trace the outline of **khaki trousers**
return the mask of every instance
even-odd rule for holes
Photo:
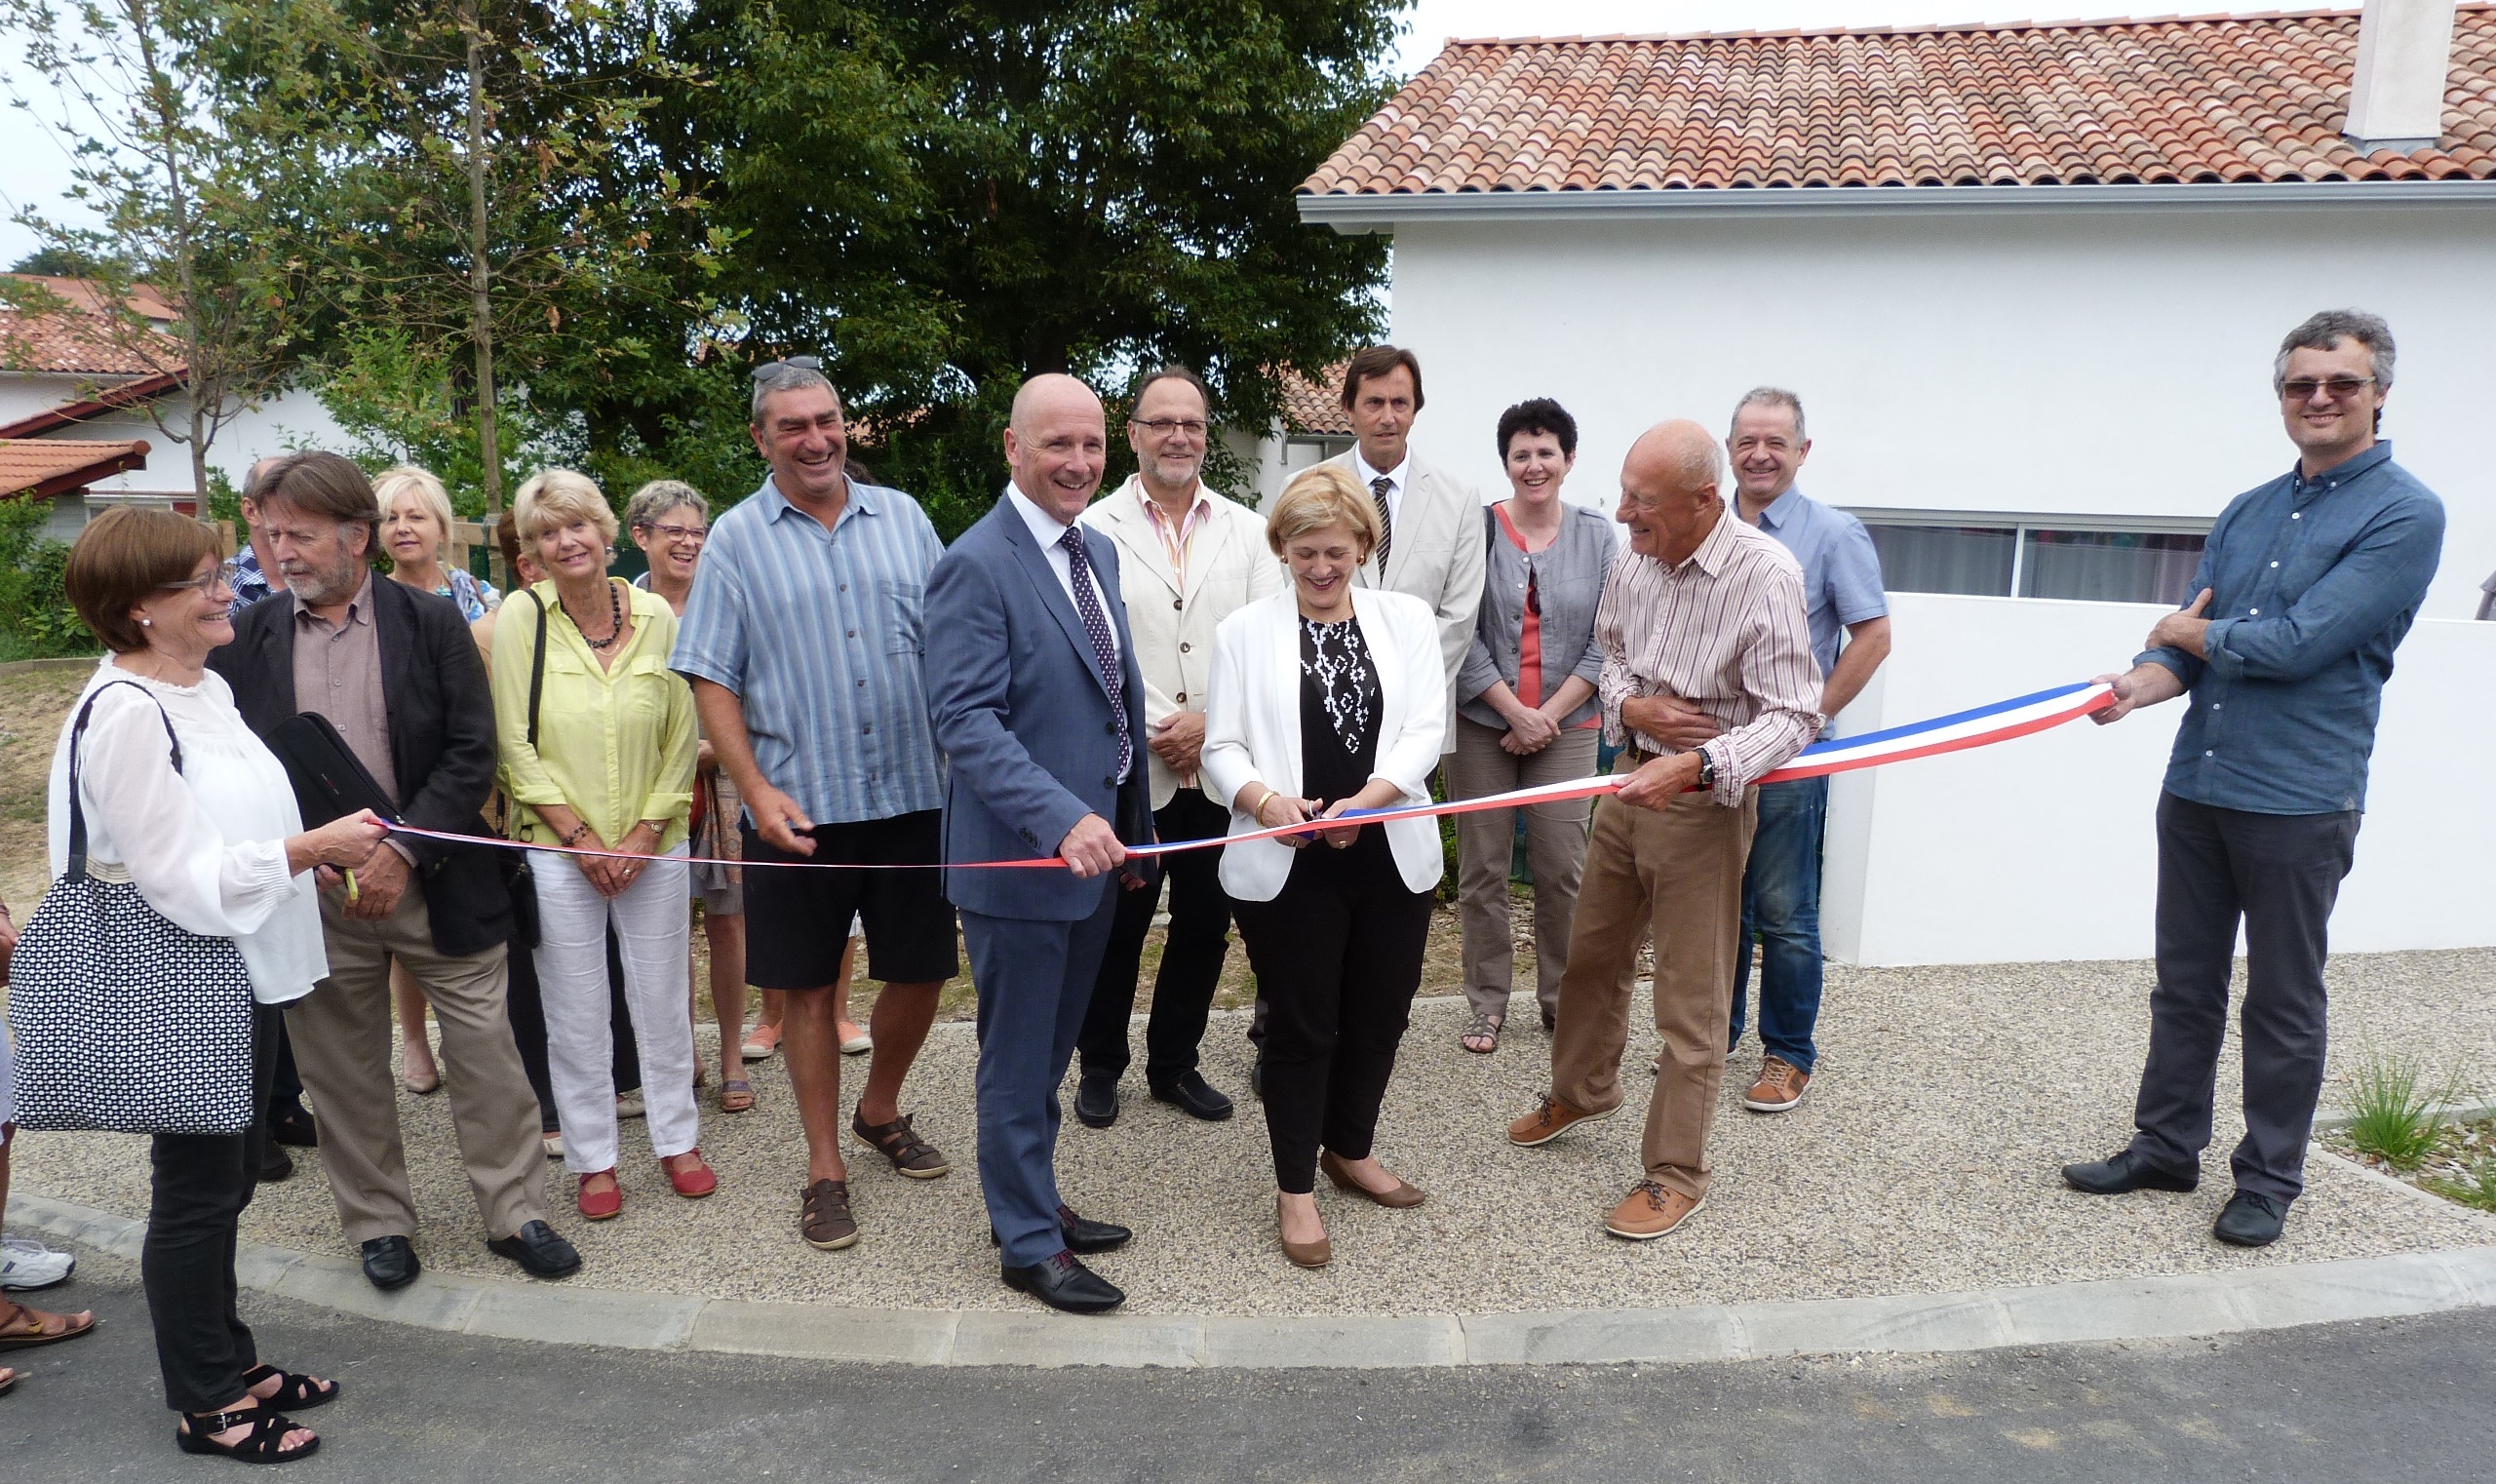
[[[506,1014],[506,949],[456,957],[436,952],[420,886],[412,882],[389,918],[349,920],[335,893],[324,893],[322,911],[331,972],[310,995],[287,1006],[287,1022],[303,1082],[315,1106],[322,1156],[348,1242],[415,1233],[418,1224],[405,1166],[392,1058],[391,960],[405,962],[431,1001],[440,1030],[444,1080],[467,1175],[488,1238],[504,1237],[545,1215],[538,1112]]]
[[[1739,922],[1740,889],[1757,811],[1755,788],[1736,810],[1717,805],[1703,793],[1684,794],[1659,812],[1605,800],[1595,813],[1560,994],[1553,1052],[1553,1095],[1586,1113],[1608,1113],[1625,1101],[1619,1083],[1638,948],[1651,929],[1655,945],[1654,1012],[1663,1053],[1644,1126],[1642,1156],[1648,1178],[1695,1199],[1704,1195],[1711,1176],[1706,1148],[1723,1079]]]
[[[1505,1017],[1513,988],[1514,947],[1511,928],[1509,881],[1516,809],[1497,809],[1458,815],[1459,887],[1464,991],[1475,1013]],[[1586,849],[1589,800],[1527,806],[1527,854],[1534,880],[1538,1001],[1543,1008],[1556,1008]],[[1446,771],[1450,798],[1462,801],[1542,784],[1582,780],[1596,773],[1599,732],[1582,728],[1566,731],[1540,751],[1519,758],[1500,746],[1502,732],[1459,717],[1456,750]]]

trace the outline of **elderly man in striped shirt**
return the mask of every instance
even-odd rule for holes
[[[1706,1149],[1725,1068],[1744,868],[1757,813],[1755,780],[1791,759],[1816,736],[1821,677],[1811,647],[1800,566],[1776,539],[1729,515],[1719,491],[1724,466],[1713,437],[1693,421],[1668,421],[1642,434],[1623,463],[1618,518],[1630,530],[1629,549],[1614,562],[1594,627],[1606,658],[1598,687],[1609,739],[1622,746],[1627,782],[1596,814],[1559,999],[1550,1092],[1508,1129],[1513,1144],[1540,1147],[1576,1124],[1608,1116],[1625,1101],[1619,1081],[1638,948],[1651,928],[1655,945],[1654,1012],[1663,1050],[1643,1134],[1641,1177],[1605,1221],[1611,1234],[1639,1241],[1670,1233],[1704,1202],[1711,1173]],[[1674,702],[1700,708],[1725,729],[1696,748],[1679,751],[1655,740]]]

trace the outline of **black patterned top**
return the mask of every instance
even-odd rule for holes
[[[1329,623],[1301,619],[1303,692],[1304,792],[1308,798],[1331,801],[1356,794],[1372,776],[1384,698],[1375,664],[1356,619]]]

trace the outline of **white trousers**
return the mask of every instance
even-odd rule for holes
[[[544,851],[530,852],[542,940],[534,953],[547,1032],[549,1074],[565,1140],[565,1164],[575,1176],[605,1171],[619,1162],[604,931],[612,925],[620,948],[628,1008],[639,1044],[647,1133],[660,1159],[692,1150],[698,1142],[698,1113],[692,1082],[693,1045],[688,984],[689,869],[681,859],[655,860],[630,887],[613,899],[601,897],[569,856]],[[682,858],[687,848],[680,843],[669,854]]]

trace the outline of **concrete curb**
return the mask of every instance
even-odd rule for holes
[[[2496,1306],[2496,1245],[2241,1270],[1905,1296],[1644,1309],[1372,1316],[1273,1317],[1116,1315],[1083,1320],[1038,1310],[868,1309],[653,1294],[427,1273],[399,1293],[378,1293],[346,1259],[245,1243],[237,1258],[243,1286],[368,1317],[453,1333],[559,1344],[766,1355],[878,1364],[1291,1369],[1716,1361],[1852,1351],[1944,1352],[2008,1347],[2206,1336]],[[136,1261],[144,1223],[42,1196],[21,1194],[9,1201],[10,1222]]]

